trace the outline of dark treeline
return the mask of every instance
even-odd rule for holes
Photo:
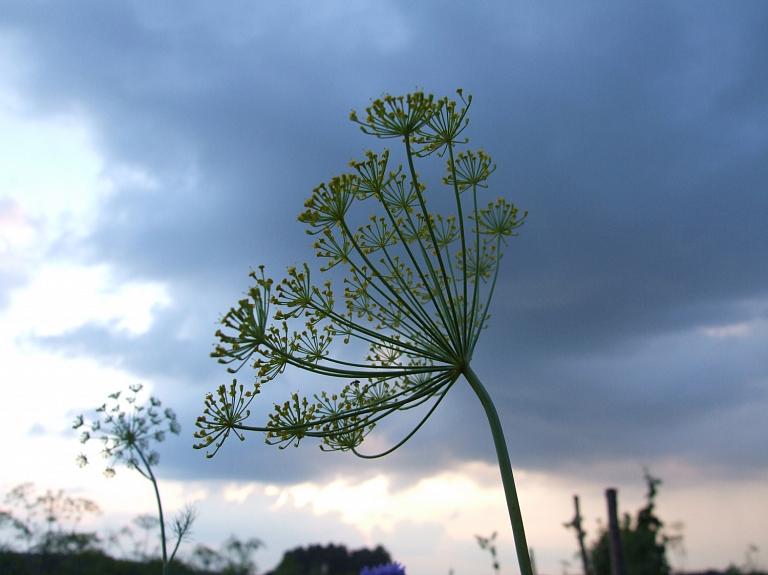
[[[162,572],[162,563],[160,559],[142,561],[114,558],[97,549],[62,553],[26,553],[10,551],[0,551],[0,572],[4,575],[144,575]],[[390,554],[380,545],[373,550],[363,549],[348,551],[345,546],[332,544],[327,546],[311,545],[305,548],[301,547],[286,552],[280,564],[266,575],[358,575],[363,567],[391,562]],[[171,575],[255,575],[257,566],[251,561],[230,561],[219,568],[212,570],[199,567],[200,558],[193,553],[193,561],[199,565],[189,564],[175,559],[170,568]]]
[[[7,575],[144,575],[162,572],[162,563],[160,559],[141,561],[114,558],[99,550],[90,550],[65,554],[53,553],[26,553],[10,551],[0,551],[0,573]],[[216,572],[199,570],[178,561],[172,564],[171,573],[178,575],[224,575],[224,571]],[[236,572],[227,572],[232,575]]]
[[[355,551],[349,551],[342,545],[329,545],[324,547],[319,545],[312,545],[306,548],[297,548],[285,553],[281,562],[275,569],[265,575],[358,575],[363,568],[373,566],[390,563],[391,559],[390,555],[381,545],[372,550],[363,548]]]

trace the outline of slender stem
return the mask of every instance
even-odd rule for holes
[[[385,399],[378,400],[362,408],[353,408],[337,415],[321,417],[309,424],[303,423],[279,426],[277,425],[262,427],[233,424],[230,428],[247,431],[262,432],[304,431],[316,427],[322,430],[316,432],[306,431],[305,435],[311,437],[324,437],[327,433],[321,429],[325,424],[356,417],[373,415],[369,423],[377,421],[397,410],[406,409],[420,405],[438,393],[444,385],[452,386],[457,378],[451,374],[434,377],[431,383],[422,387],[416,392],[402,400],[389,403],[392,399],[405,396],[411,392],[407,389],[400,391]],[[355,431],[368,425],[355,423],[350,425],[344,425],[340,431]]]
[[[471,358],[478,340],[481,332],[490,316],[490,305],[495,289],[498,277],[500,266],[500,261],[502,256],[501,249],[501,241],[497,240],[496,246],[497,259],[493,277],[485,304],[483,308],[475,308],[473,303],[473,308],[471,317],[475,318],[477,313],[482,310],[482,316],[479,322],[476,322],[470,349],[468,357]],[[476,281],[476,288],[475,295],[479,295],[479,285],[480,281],[479,277]]]
[[[486,413],[490,424],[495,446],[514,538],[521,575],[533,575],[532,567],[526,539],[521,511],[515,485],[509,456],[500,421],[497,412],[487,391],[471,367],[467,364],[463,370],[463,374],[478,397]]]
[[[180,545],[183,535],[183,533],[179,533],[176,543],[170,558],[169,563],[172,562]]]
[[[411,178],[423,215],[424,219],[437,260],[440,270],[435,270],[426,248],[419,239],[424,258],[435,283],[437,297],[435,303],[439,300],[446,309],[445,327],[454,347],[460,349],[461,335],[459,331],[459,324],[450,284],[442,254],[439,248],[430,216],[418,180],[413,161],[413,153],[410,146],[410,141],[407,136],[405,139],[406,151]],[[443,293],[439,288],[440,283],[438,278],[437,271],[441,273],[445,287],[445,295],[447,295],[447,302],[443,297]]]
[[[167,575],[168,565],[166,543],[166,539],[164,519],[160,496],[156,479],[147,460],[143,454],[139,449],[136,449],[146,468],[155,492],[158,510],[161,534],[161,538],[163,562],[163,575]]]
[[[406,443],[424,424],[435,410],[445,396],[452,385],[451,384],[442,392],[435,403],[418,424],[407,436],[394,446],[376,455],[367,455],[359,453],[354,447],[350,449],[356,456],[365,459],[375,459],[383,457],[393,452]]]
[[[453,144],[448,146],[450,162],[451,176],[453,183],[454,193],[456,200],[460,230],[462,256],[463,282],[463,316],[464,320],[462,345],[467,347],[472,329],[471,323],[467,315],[468,295],[467,251],[464,222],[460,192],[458,187],[455,161],[453,151]],[[475,216],[478,213],[475,205]]]
[[[394,300],[384,292],[384,291],[377,283],[369,281],[372,279],[357,266],[350,262],[356,274],[368,281],[371,286],[390,302],[394,303],[398,302],[414,315],[414,320],[419,322],[421,329],[429,329],[431,323],[428,317],[419,317],[417,312],[412,309],[408,304],[386,279],[382,277],[378,269],[360,246],[351,230],[343,219],[341,224],[345,234],[355,250],[373,273],[373,274],[394,297]],[[419,305],[414,308],[419,311]]]

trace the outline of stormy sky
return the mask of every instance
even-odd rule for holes
[[[59,122],[83,133],[103,186],[76,208],[78,191],[50,183],[33,195],[24,190],[8,161],[0,174],[0,209],[5,221],[25,226],[33,240],[14,244],[6,233],[0,273],[0,305],[5,316],[48,266],[105,270],[107,291],[127,286],[154,286],[161,295],[146,302],[147,324],[131,331],[108,313],[44,329],[45,318],[7,333],[29,362],[39,355],[90,363],[145,383],[177,410],[185,432],[163,452],[163,475],[178,481],[255,481],[283,485],[387,473],[403,484],[475,461],[495,462],[487,421],[467,385],[459,384],[421,432],[398,453],[373,463],[319,451],[314,444],[283,452],[263,445],[261,436],[229,443],[211,462],[187,446],[205,394],[230,378],[210,357],[217,320],[249,287],[248,271],[261,264],[277,279],[288,265],[315,260],[310,238],[296,218],[313,187],[348,169],[349,160],[399,144],[365,136],[347,117],[384,93],[403,94],[417,90],[453,98],[458,87],[473,95],[468,132],[471,149],[484,148],[498,165],[486,193],[488,202],[502,196],[530,214],[504,256],[489,327],[482,336],[472,364],[498,405],[514,466],[538,473],[606,481],[640,480],[639,464],[677,466],[730,481],[765,478],[768,471],[768,192],[768,6],[762,2],[255,2],[58,2],[5,0],[0,8],[0,79],[4,116],[29,124]],[[72,287],[51,285],[46,297],[53,315],[79,301],[77,282]],[[276,402],[302,386],[302,374],[290,373],[272,383]],[[63,433],[64,425],[37,419],[31,409],[19,441],[37,424],[40,433]],[[407,417],[381,431],[387,440],[407,431]],[[92,406],[76,402],[59,406],[62,420]],[[5,395],[25,383],[22,370],[3,385]],[[98,397],[113,391],[114,382],[90,383]],[[41,153],[33,169],[45,174],[47,155]],[[14,151],[15,140],[7,131],[3,149]],[[61,380],[60,388],[86,384]]]

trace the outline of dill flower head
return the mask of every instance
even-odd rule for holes
[[[167,432],[179,435],[181,427],[173,410],[169,408],[162,409],[161,401],[154,397],[149,397],[148,404],[139,404],[136,397],[143,388],[141,384],[129,385],[129,393],[121,398],[122,392],[119,391],[109,395],[110,403],[105,403],[95,411],[100,416],[88,426],[82,415],[77,416],[72,429],[83,429],[80,438],[81,444],[86,444],[92,439],[100,439],[102,446],[101,456],[111,461],[103,473],[109,478],[115,475],[114,464],[120,462],[125,463],[128,467],[143,472],[142,467],[153,466],[159,462],[159,454],[152,448],[152,444],[164,441]],[[81,453],[75,459],[79,467],[83,467],[89,463],[87,456]]]
[[[503,249],[523,220],[515,206],[503,200],[480,202],[478,196],[496,167],[487,152],[457,149],[469,141],[462,135],[469,122],[467,114],[472,99],[459,92],[460,103],[420,92],[398,97],[386,95],[372,103],[362,121],[353,111],[351,118],[365,133],[384,139],[399,138],[404,146],[406,165],[392,166],[388,148],[379,154],[369,151],[363,160],[350,162],[352,170],[316,187],[299,216],[313,240],[322,273],[335,268],[346,269],[341,293],[333,290],[330,279],[316,284],[315,274],[307,264],[289,267],[281,282],[267,277],[262,266],[250,274],[255,284],[223,318],[214,355],[234,373],[249,363],[257,374],[252,388],[235,381],[206,396],[204,413],[197,421],[197,448],[212,448],[212,457],[231,433],[244,440],[243,430],[264,431],[269,444],[297,446],[306,437],[321,438],[321,449],[359,452],[360,445],[379,420],[392,413],[422,405],[429,406],[424,421],[468,367],[482,330],[486,327]],[[347,380],[338,390],[307,397],[294,393],[275,408],[264,425],[247,426],[251,403],[267,383],[291,367]],[[455,201],[455,213],[445,215],[428,210],[426,188],[414,166],[434,153],[447,163],[443,186]],[[336,351],[339,339],[345,344],[355,340],[369,346],[363,361],[342,360]],[[358,205],[369,210],[369,217],[360,219]]]

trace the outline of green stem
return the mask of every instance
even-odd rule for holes
[[[533,575],[532,567],[525,534],[522,516],[513,476],[511,465],[507,448],[498,414],[486,389],[470,366],[466,365],[462,372],[480,400],[488,418],[492,433],[497,456],[515,543],[521,575]]]
[[[430,217],[422,192],[415,169],[413,159],[413,153],[410,146],[410,141],[408,137],[405,138],[406,151],[412,183],[418,199],[429,235],[437,260],[439,270],[435,270],[426,248],[419,239],[418,243],[421,247],[424,259],[427,264],[430,274],[433,278],[436,294],[435,305],[439,300],[442,306],[446,308],[446,316],[444,324],[453,345],[457,349],[461,349],[461,337],[459,324],[450,284],[442,254],[439,248]],[[443,297],[443,292],[439,289],[440,283],[437,273],[439,271],[443,277],[443,283],[447,297],[447,302]]]
[[[155,492],[158,510],[161,534],[162,553],[163,561],[163,575],[167,575],[168,571],[168,565],[166,545],[166,539],[164,519],[160,496],[156,479],[147,460],[139,449],[136,449],[146,468]]]
[[[453,151],[453,145],[448,146],[450,162],[451,175],[457,207],[461,241],[463,278],[463,316],[464,320],[462,345],[467,346],[471,344],[469,338],[472,331],[472,327],[469,323],[468,317],[473,317],[473,315],[467,316],[468,297],[467,248],[466,244],[464,220],[461,199],[457,181],[457,176]],[[477,210],[475,205],[475,215]]]

